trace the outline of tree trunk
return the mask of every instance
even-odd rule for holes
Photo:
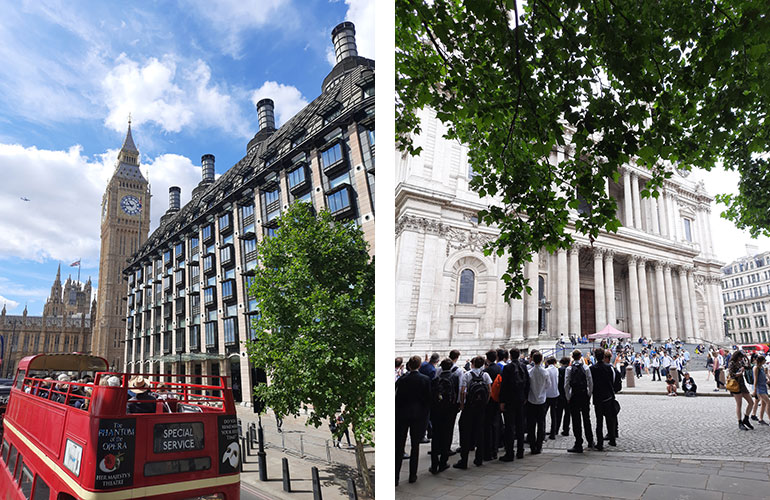
[[[358,436],[355,430],[355,425],[353,425],[354,429],[355,447],[356,459],[358,470],[363,482],[365,492],[368,497],[374,498],[374,490],[371,478],[369,472],[366,458],[364,450],[364,445]]]

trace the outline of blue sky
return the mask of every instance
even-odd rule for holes
[[[200,178],[200,159],[203,154],[215,154],[217,173],[222,173],[243,156],[247,142],[258,131],[255,103],[266,96],[274,99],[279,126],[319,94],[321,82],[333,65],[332,28],[346,19],[356,24],[359,54],[374,59],[374,0],[237,0],[164,2],[0,0],[0,148],[0,235],[0,302],[7,303],[9,314],[20,314],[26,303],[30,314],[40,314],[60,261],[64,279],[78,271],[68,265],[82,257],[82,280],[98,278],[100,204],[131,114],[133,134],[153,190],[151,217],[153,230],[167,207],[169,185],[181,185],[183,204]]]

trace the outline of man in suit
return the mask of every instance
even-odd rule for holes
[[[505,417],[504,439],[505,449],[505,455],[498,460],[505,462],[514,461],[514,437],[517,445],[516,457],[520,459],[524,457],[524,404],[527,398],[529,390],[529,376],[526,366],[520,362],[520,352],[518,348],[510,349],[511,362],[505,366],[502,372],[502,383],[500,393],[500,408]]]
[[[597,348],[595,354],[597,363],[590,368],[593,381],[593,398],[596,420],[596,450],[599,451],[603,450],[603,442],[604,438],[603,427],[603,423],[606,418],[607,426],[609,442],[609,446],[616,446],[615,437],[616,425],[615,402],[615,394],[613,386],[614,378],[616,375],[613,367],[605,362],[605,354],[603,349]]]
[[[431,381],[429,377],[418,372],[422,359],[418,356],[412,356],[407,363],[408,373],[396,380],[395,420],[396,450],[396,485],[398,485],[401,465],[403,460],[407,434],[411,435],[411,443],[409,471],[409,483],[416,482],[419,454],[419,446],[427,424],[431,398]]]
[[[589,448],[594,448],[593,435],[590,418],[590,399],[593,389],[593,383],[590,369],[583,360],[581,351],[576,349],[572,354],[572,363],[565,371],[565,381],[564,386],[565,394],[571,414],[572,425],[576,443],[567,452],[578,453],[583,453],[583,433],[584,429]]]

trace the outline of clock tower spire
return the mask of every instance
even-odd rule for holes
[[[148,238],[150,221],[150,196],[149,184],[140,169],[140,155],[132,135],[130,115],[127,132],[116,161],[115,170],[102,198],[101,247],[97,302],[91,347],[92,353],[106,358],[113,370],[123,370],[125,325],[127,285],[123,272],[128,258],[135,253]]]

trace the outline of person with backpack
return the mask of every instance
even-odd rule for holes
[[[459,379],[453,375],[453,362],[447,357],[441,362],[437,377],[431,381],[431,401],[430,418],[433,429],[433,438],[431,442],[431,465],[429,471],[435,475],[449,468],[448,461],[453,434],[459,396]]]
[[[596,351],[597,363],[591,367],[591,373],[593,381],[593,399],[596,422],[596,451],[602,451],[604,438],[603,429],[604,420],[607,420],[607,428],[610,446],[616,446],[615,437],[615,433],[617,426],[616,419],[615,396],[615,386],[614,382],[617,375],[614,369],[605,362],[604,352],[600,347]]]
[[[524,407],[529,391],[529,376],[527,368],[520,360],[520,352],[518,348],[511,348],[510,353],[511,362],[503,369],[501,376],[500,399],[500,407],[505,419],[504,437],[505,455],[498,459],[503,462],[509,462],[514,460],[514,440],[517,448],[515,457],[521,459],[524,455]]]
[[[399,482],[400,471],[404,455],[407,433],[411,438],[411,444],[409,470],[409,483],[417,481],[417,475],[419,452],[419,446],[427,424],[431,398],[431,382],[429,378],[418,371],[421,363],[421,357],[412,355],[407,364],[408,373],[399,378],[395,384],[395,430],[396,446],[395,463],[396,487]]]
[[[565,381],[564,385],[565,395],[569,405],[575,439],[575,445],[566,451],[573,453],[583,453],[583,429],[584,429],[589,449],[594,447],[593,433],[591,424],[589,403],[593,390],[593,382],[590,369],[583,361],[581,353],[577,348],[572,354],[572,362],[565,372]]]
[[[499,401],[499,397],[493,397],[490,390],[490,395],[485,412],[484,426],[485,452],[483,460],[488,461],[497,459],[497,453],[499,437],[501,432]],[[484,371],[488,374],[494,386],[497,377],[501,375],[502,369],[497,363],[498,356],[496,350],[490,350],[486,353],[487,365]]]
[[[531,360],[534,365],[529,368],[530,386],[527,401],[527,409],[526,413],[528,434],[531,454],[535,455],[541,453],[542,449],[542,445],[545,438],[545,415],[546,409],[547,393],[551,385],[551,378],[542,365],[543,357],[539,351],[536,350],[531,353]]]
[[[488,373],[483,371],[485,362],[483,357],[477,356],[471,360],[471,370],[464,374],[460,381],[460,402],[461,414],[460,421],[461,447],[461,458],[453,467],[461,469],[467,469],[468,463],[468,457],[471,447],[475,445],[475,458],[473,463],[477,466],[483,465],[484,447],[484,419],[486,407],[489,399],[492,381]]]

